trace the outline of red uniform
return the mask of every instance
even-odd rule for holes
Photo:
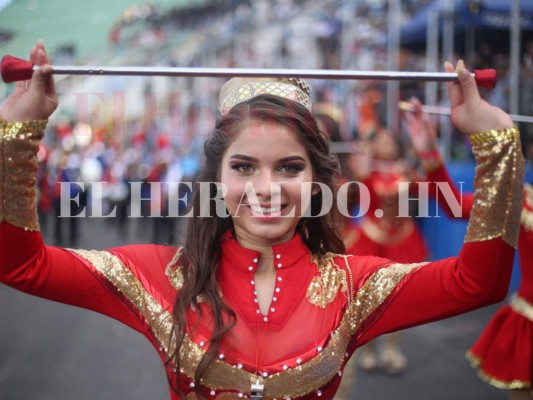
[[[525,389],[532,388],[533,374],[533,234],[533,187],[528,184],[524,184],[524,204],[521,216],[518,246],[520,263],[521,279],[519,290],[511,299],[510,304],[504,306],[498,310],[467,354],[468,358],[474,367],[478,369],[480,378],[501,389]],[[460,195],[444,168],[439,168],[429,174],[428,178],[433,182],[447,182],[454,191],[455,197],[459,199]],[[467,194],[462,197],[462,218],[469,218],[473,203],[473,194]],[[453,214],[445,201],[443,205],[450,218]]]
[[[427,259],[428,251],[425,241],[418,227],[411,217],[397,217],[399,206],[399,183],[410,181],[405,175],[391,172],[378,172],[374,171],[364,183],[369,190],[370,198],[369,211],[360,219],[349,220],[344,230],[344,240],[347,253],[357,255],[373,255],[404,263],[421,262]]]
[[[275,256],[280,255],[275,298],[265,323],[263,315],[258,313],[252,283],[257,252],[240,247],[229,234],[222,245],[222,260],[219,278],[223,300],[237,312],[237,324],[221,345],[223,357],[212,366],[214,376],[206,381],[204,397],[213,398],[228,389],[247,391],[252,373],[267,373],[265,388],[279,397],[278,389],[293,398],[314,398],[320,390],[326,399],[332,398],[339,383],[344,363],[355,348],[383,333],[454,315],[502,299],[506,294],[513,257],[513,248],[500,239],[465,244],[459,257],[421,265],[395,264],[376,257],[347,257],[332,255],[317,265],[298,235],[289,242],[273,248]],[[4,222],[0,225],[1,243],[1,281],[20,290],[45,298],[94,310],[119,320],[140,332],[157,348],[163,360],[168,353],[170,314],[180,279],[180,272],[169,264],[176,252],[174,248],[151,245],[128,246],[107,251],[79,252],[44,246],[40,233],[27,231]],[[190,339],[192,350],[184,365],[193,369],[210,335],[208,319]],[[352,283],[356,300],[348,307],[349,290]],[[260,365],[256,365],[259,349],[264,349]],[[190,311],[191,323],[197,314]]]
[[[496,387],[507,389],[525,389],[532,388],[533,374],[533,234],[533,186],[525,185],[525,200],[522,214],[518,248],[520,261],[521,281],[518,292],[512,297],[510,303],[498,310],[473,346],[467,354],[473,365],[478,368],[480,377]]]
[[[517,131],[480,138],[481,161],[489,173],[500,167],[498,177],[478,190],[482,205],[472,210],[472,220],[465,244],[458,257],[423,264],[399,264],[378,257],[329,254],[319,256],[311,254],[297,233],[289,242],[273,246],[276,286],[268,314],[259,313],[253,283],[259,252],[241,247],[229,231],[220,243],[221,257],[217,276],[222,300],[236,312],[236,326],[224,337],[218,359],[211,364],[198,389],[194,387],[193,376],[211,335],[210,310],[201,302],[203,317],[197,309],[188,309],[188,326],[197,326],[185,336],[180,372],[185,382],[183,389],[187,399],[237,399],[250,397],[250,384],[258,378],[264,386],[264,398],[332,399],[339,384],[345,363],[356,348],[381,334],[448,317],[504,299],[511,274],[517,232],[513,230],[519,216],[519,193],[523,168]],[[0,155],[5,162],[0,164],[5,171],[0,177],[0,281],[22,291],[45,298],[97,311],[123,322],[145,336],[155,347],[165,362],[174,349],[172,308],[184,278],[179,255],[175,248],[153,245],[134,245],[103,251],[77,251],[45,246],[36,221],[34,179],[35,166],[32,162],[44,126],[40,123],[1,125]],[[483,219],[484,213],[502,213],[510,218]],[[511,202],[493,196],[511,192]],[[171,375],[173,366],[169,364],[166,371]],[[179,397],[171,392],[172,400]]]

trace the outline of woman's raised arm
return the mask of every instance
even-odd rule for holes
[[[448,84],[448,91],[452,108],[452,122],[470,139],[477,164],[474,186],[474,201],[463,247],[458,257],[414,265],[392,264],[371,273],[363,284],[365,289],[359,293],[372,293],[370,300],[382,306],[377,308],[375,317],[366,319],[357,336],[359,342],[364,343],[380,334],[452,316],[502,300],[507,293],[517,241],[523,197],[524,162],[520,146],[519,133],[506,113],[481,99],[474,80],[470,76],[463,63],[459,62],[457,66],[460,82]],[[451,64],[446,64],[447,72],[453,71]]]

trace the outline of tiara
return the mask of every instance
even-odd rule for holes
[[[241,78],[234,78],[227,82],[222,89],[221,94],[220,113],[225,114],[236,105],[262,94],[268,94],[278,96],[287,99],[295,101],[302,105],[311,111],[312,107],[310,96],[310,86],[306,81],[296,78],[285,78],[277,80],[256,80],[252,81]],[[235,86],[241,82],[243,83],[224,96],[225,88]]]

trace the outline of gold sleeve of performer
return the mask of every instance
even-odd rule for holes
[[[515,127],[502,130],[492,130],[478,133],[471,136],[472,150],[477,162],[474,184],[474,202],[465,238],[465,242],[483,241],[499,237],[516,249],[517,246],[518,235],[523,196],[524,160],[521,150],[519,130]]]
[[[47,120],[41,120],[21,122],[8,122],[0,120],[0,222],[5,221],[15,226],[34,231],[39,231],[39,226],[37,214],[37,190],[36,186],[37,156],[40,140],[43,136]]]

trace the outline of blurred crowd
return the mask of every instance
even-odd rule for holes
[[[48,127],[47,136],[40,153],[40,210],[43,227],[58,245],[74,245],[78,236],[78,218],[61,218],[67,211],[71,215],[115,213],[116,218],[109,219],[122,235],[128,231],[129,215],[150,216],[152,241],[158,243],[179,243],[185,219],[166,218],[170,198],[188,196],[188,188],[174,187],[167,182],[193,182],[201,164],[203,139],[214,125],[221,79],[149,78],[115,78],[111,81],[101,77],[104,83],[94,87],[94,78],[65,79],[57,83],[60,97],[65,93],[90,93],[100,101],[96,104],[80,105],[81,95],[63,103]],[[130,6],[119,16],[109,33],[109,64],[120,62],[142,65],[172,66],[351,69],[360,70],[385,70],[387,63],[387,28],[386,1],[372,0],[315,2],[308,0],[218,0],[164,11],[153,5]],[[348,142],[367,137],[386,125],[386,84],[378,81],[313,81],[314,103],[321,107],[329,105],[337,106],[342,115],[338,141]],[[509,109],[509,50],[478,43],[472,68],[496,67],[499,76],[497,88],[483,93],[492,103],[504,109]],[[523,44],[520,84],[520,113],[533,116],[533,41]],[[399,49],[398,64],[402,71],[424,71],[426,62],[424,49]],[[470,151],[462,136],[452,132],[451,159],[469,160]],[[425,101],[423,83],[401,83],[400,100],[415,96]],[[429,0],[404,1],[402,18],[406,20]],[[530,160],[533,156],[533,127],[525,125],[520,128],[524,134],[525,150]],[[142,200],[141,210],[131,210],[129,206],[133,188],[130,182],[137,182]],[[65,190],[77,201],[61,206],[61,190]],[[105,183],[100,191],[87,184],[94,181]],[[404,139],[400,127],[389,127]],[[76,52],[70,52],[67,61],[84,62],[72,59]],[[160,217],[153,214],[154,203],[160,211]],[[61,185],[61,182],[77,182],[71,185]]]

